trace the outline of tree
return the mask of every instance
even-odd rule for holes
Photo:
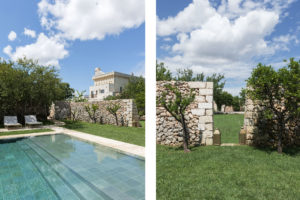
[[[233,99],[232,104],[234,112],[235,111],[240,111],[241,109],[241,100],[239,96],[234,96]]]
[[[72,88],[70,88],[70,84],[68,83],[61,83],[60,86],[62,90],[64,95],[64,99],[72,99],[74,95],[74,89]]]
[[[156,80],[159,81],[163,81],[163,80],[167,81],[171,81],[172,79],[172,73],[165,67],[163,62],[162,62],[158,64],[156,60]]]
[[[116,124],[118,127],[118,122],[117,111],[122,107],[118,104],[110,104],[110,105],[106,107],[106,110],[115,117]]]
[[[288,133],[288,126],[296,122],[299,123],[300,117],[300,85],[299,87],[300,79],[300,61],[296,62],[292,57],[287,66],[275,71],[273,67],[264,65],[260,63],[258,65],[253,71],[250,78],[247,81],[250,88],[246,92],[252,100],[261,102],[264,109],[262,113],[264,118],[273,122],[271,128],[272,130],[268,132],[269,136],[273,138],[276,142],[278,153],[282,153],[284,144],[283,141],[292,141],[286,138],[292,137],[295,133]]]
[[[61,81],[57,70],[53,67],[39,65],[37,61],[29,60],[25,58],[24,59],[20,59],[16,62],[0,59],[0,121],[2,120],[4,115],[17,115],[20,121],[23,122],[24,120],[23,116],[27,114],[35,114],[41,120],[46,120],[49,113],[50,106],[54,101],[65,100],[71,97],[73,90],[68,84]]]
[[[73,122],[78,120],[79,116],[81,113],[79,109],[78,108],[74,108],[72,109],[71,110],[71,119]]]
[[[225,91],[222,91],[221,95],[220,93],[220,102],[222,102],[222,105],[229,106],[233,105],[233,96],[229,93]]]
[[[76,94],[73,94],[71,101],[76,102],[87,102],[87,100],[84,96],[84,92],[85,94],[86,90],[81,91],[81,92],[77,90],[76,89]]]
[[[193,70],[189,69],[177,69],[177,77],[175,79],[178,81],[202,81],[204,80],[204,76],[202,78],[201,75],[203,75],[203,74],[200,75],[200,79],[198,80],[194,76]]]
[[[145,80],[142,76],[138,77],[132,75],[129,80],[128,84],[124,87],[124,89],[121,93],[117,98],[124,99],[134,99],[135,102],[140,116],[145,114]]]
[[[206,77],[205,81],[209,82],[213,82],[214,85],[213,90],[213,96],[214,100],[216,103],[219,109],[220,109],[223,104],[222,100],[223,90],[225,85],[225,81],[223,81],[225,77],[223,74],[218,74],[214,73],[213,75],[209,76]]]
[[[85,105],[85,109],[89,116],[89,117],[93,122],[94,123],[98,122],[97,121],[97,118],[96,113],[99,108],[98,104],[92,104],[91,106],[89,105]]]
[[[84,90],[80,92],[81,91],[76,90],[76,93],[73,93],[71,98],[70,99],[71,102],[85,102],[89,101],[84,97],[84,93],[87,91]],[[80,116],[82,111],[77,107],[75,107],[71,109],[71,117],[72,121],[77,121],[79,117]]]
[[[162,95],[157,99],[158,103],[164,107],[182,126],[183,130],[183,147],[185,152],[190,152],[189,147],[188,149],[189,141],[189,134],[184,115],[185,115],[186,108],[193,102],[195,98],[195,93],[194,95],[192,90],[188,95],[186,95],[182,94],[177,88],[172,86],[171,84],[167,84],[166,86],[165,84],[166,91],[162,93]],[[168,91],[175,95],[175,99],[171,100],[167,100]]]
[[[247,90],[243,88],[242,87],[240,94],[239,93],[240,97],[240,102],[241,106],[244,106],[245,105],[246,97],[246,92]]]

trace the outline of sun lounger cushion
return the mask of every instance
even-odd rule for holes
[[[35,115],[28,115],[26,116],[25,117],[25,124],[32,125],[41,125],[42,123],[43,122],[38,122]]]
[[[4,126],[22,126],[20,125],[22,124],[18,123],[17,116],[4,116]]]

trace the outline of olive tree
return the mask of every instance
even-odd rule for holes
[[[117,111],[122,107],[118,104],[111,104],[107,106],[106,109],[108,112],[114,116],[116,123],[117,127],[118,125],[118,120]]]
[[[93,123],[96,123],[97,121],[97,117],[96,113],[99,108],[99,105],[97,104],[92,104],[91,106],[89,105],[85,105],[85,109],[88,114],[90,119],[91,119]]]
[[[176,86],[176,83],[174,87],[171,84],[167,84],[166,86],[165,84],[166,91],[162,93],[162,95],[158,97],[157,98],[158,103],[166,109],[182,126],[183,130],[183,147],[185,152],[190,152],[189,147],[188,149],[189,141],[189,132],[186,123],[184,115],[187,108],[194,100],[195,98],[195,93],[194,95],[192,90],[189,94],[185,95],[182,93],[180,91]],[[170,93],[174,95],[174,99],[167,99],[167,95],[171,94]]]
[[[292,141],[287,138],[292,137],[294,133],[288,133],[288,126],[292,124],[299,123],[300,117],[300,61],[295,61],[292,57],[287,66],[276,71],[273,67],[260,64],[253,70],[251,77],[247,80],[249,88],[246,92],[252,100],[262,102],[264,110],[263,111],[263,117],[272,121],[274,125],[270,127],[273,131],[269,131],[270,136],[277,142],[276,143],[278,153],[282,153],[283,149],[283,141]]]

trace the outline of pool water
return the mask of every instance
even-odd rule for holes
[[[59,134],[55,135],[51,135],[26,138],[13,141],[2,141],[0,145],[0,200],[13,199],[26,199],[30,200],[39,199],[43,200],[66,199],[74,200],[79,199],[85,199],[90,200],[95,199],[99,200],[103,199],[107,200],[116,199],[124,200],[139,199],[145,199],[145,161],[137,158],[123,154],[106,147],[95,144],[82,141],[64,134]]]

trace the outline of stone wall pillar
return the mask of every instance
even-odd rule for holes
[[[164,85],[169,84],[175,85],[176,83],[179,90],[184,94],[189,94],[192,89],[195,96],[195,100],[188,107],[185,113],[185,117],[190,135],[190,144],[195,145],[213,145],[213,82],[193,82],[157,81],[157,96],[160,96],[165,90]],[[157,116],[156,120],[157,130],[157,143],[165,145],[178,146],[182,145],[183,137],[182,128],[180,123],[175,120],[164,108],[157,105]],[[175,97],[170,94],[167,95],[167,99],[171,99]]]

